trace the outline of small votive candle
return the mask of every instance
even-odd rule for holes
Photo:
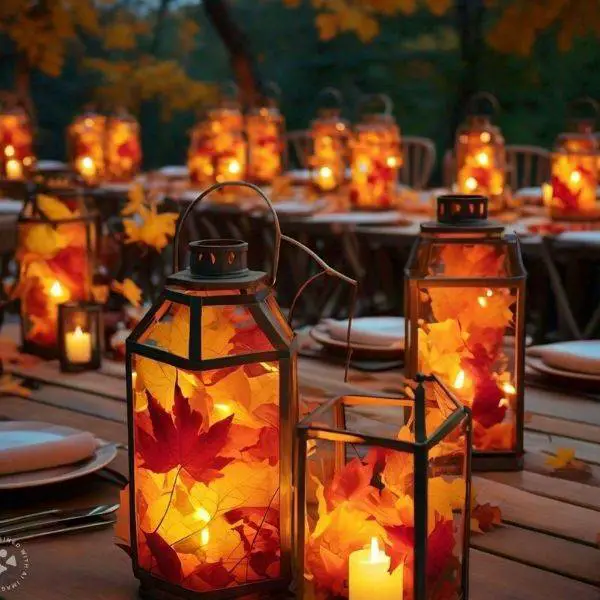
[[[389,572],[391,560],[379,546],[377,538],[373,537],[369,548],[358,550],[350,554],[349,561],[349,600],[371,600],[375,597],[379,600],[403,600],[403,565],[399,565],[392,573]]]
[[[66,353],[68,361],[74,364],[86,364],[91,361],[92,351],[91,334],[88,332],[84,332],[81,327],[77,326],[74,331],[66,334],[65,339]]]
[[[22,165],[20,161],[16,159],[9,159],[6,163],[6,175],[7,179],[12,180],[19,180],[23,178],[23,170]]]

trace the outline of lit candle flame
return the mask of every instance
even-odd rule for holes
[[[329,178],[332,177],[333,173],[332,169],[326,166],[321,168],[319,173],[321,177],[325,178]]]
[[[207,523],[211,520],[211,516],[209,512],[203,507],[199,507],[195,512],[194,515],[197,520]]]
[[[11,157],[14,156],[15,152],[14,146],[13,146],[9,144],[5,148],[5,154],[7,157]]]
[[[229,162],[228,169],[231,174],[236,174],[240,173],[241,169],[240,163],[236,160]]]
[[[379,562],[382,552],[379,547],[378,539],[375,537],[371,537],[370,554],[370,562],[375,563]]]
[[[464,370],[460,370],[457,375],[454,382],[453,387],[456,389],[461,389],[464,387],[465,379],[465,374]]]
[[[60,298],[64,293],[63,289],[59,281],[55,280],[52,285],[50,289],[50,295],[55,298]]]
[[[570,174],[570,179],[572,183],[577,184],[581,181],[582,175],[581,177],[581,172],[577,170],[575,170]]]
[[[75,338],[81,338],[84,334],[84,333],[81,327],[77,325],[73,334]]]
[[[473,177],[469,177],[465,180],[465,184],[466,188],[470,191],[474,191],[477,188],[478,184],[477,180]]]
[[[485,297],[481,296],[479,296],[477,300],[478,300],[479,305],[483,308],[487,307],[488,303],[487,299]]]
[[[200,532],[200,546],[204,546],[208,545],[210,539],[210,535],[208,527],[204,527]]]
[[[396,157],[392,156],[391,156],[389,157],[388,157],[386,162],[388,167],[393,168],[397,166],[397,162]]]
[[[486,292],[486,296],[488,297],[492,297],[493,295],[493,290],[489,289],[487,289]]]
[[[516,394],[516,388],[511,383],[507,382],[505,382],[502,386],[503,391],[508,394],[512,394],[512,395]]]
[[[489,158],[488,154],[484,152],[480,152],[476,157],[476,160],[480,166],[488,166],[489,164]]]

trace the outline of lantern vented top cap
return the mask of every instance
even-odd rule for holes
[[[230,239],[210,239],[190,242],[189,246],[190,256],[190,271],[193,276],[204,278],[210,277],[219,278],[240,277],[248,273],[247,260],[248,244],[242,240]]]
[[[488,214],[488,200],[485,196],[477,195],[444,195],[437,198],[437,219],[439,223],[450,224],[472,223],[475,221],[486,221]]]

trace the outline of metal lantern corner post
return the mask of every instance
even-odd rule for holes
[[[471,414],[436,377],[417,374],[414,382],[406,382],[411,389],[400,397],[345,396],[328,400],[297,425],[298,446],[297,517],[299,598],[368,600],[374,598],[389,600],[427,600],[443,587],[444,599],[468,600],[468,559],[470,528],[471,466]]]
[[[257,592],[268,592],[288,588],[292,578],[292,478],[293,428],[297,418],[297,392],[294,337],[273,296],[281,234],[277,218],[269,200],[257,187],[240,181],[227,184],[249,187],[263,198],[273,213],[275,229],[275,253],[271,275],[246,268],[247,243],[237,240],[207,240],[190,243],[190,267],[179,271],[176,251],[174,271],[159,299],[127,340],[127,381],[130,459],[131,548],[135,575],[140,581],[143,595],[150,598],[230,598]],[[197,203],[224,184],[216,184],[207,189],[189,206],[179,222],[175,249],[183,223]]]
[[[418,372],[434,373],[473,412],[474,467],[479,470],[517,470],[523,468],[525,317],[524,313],[526,273],[516,235],[505,233],[502,225],[487,220],[487,197],[450,195],[438,197],[437,222],[423,223],[420,234],[413,247],[405,271],[406,367],[409,378]]]

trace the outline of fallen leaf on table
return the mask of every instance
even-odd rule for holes
[[[489,503],[479,504],[471,511],[471,531],[474,533],[486,533],[492,531],[495,527],[500,525],[502,516],[500,508]]]
[[[549,456],[545,461],[547,465],[553,467],[554,470],[566,470],[586,471],[590,468],[586,464],[575,457],[575,450],[571,448],[565,448],[561,447],[556,450],[556,454],[553,456]]]
[[[29,397],[31,394],[31,390],[28,388],[21,385],[20,381],[16,379],[10,374],[5,374],[0,377],[0,395],[14,395],[24,397]]]
[[[33,366],[39,362],[38,358],[32,355],[21,353],[16,342],[6,337],[0,337],[0,361],[4,362],[10,365],[15,365],[27,367]]]

